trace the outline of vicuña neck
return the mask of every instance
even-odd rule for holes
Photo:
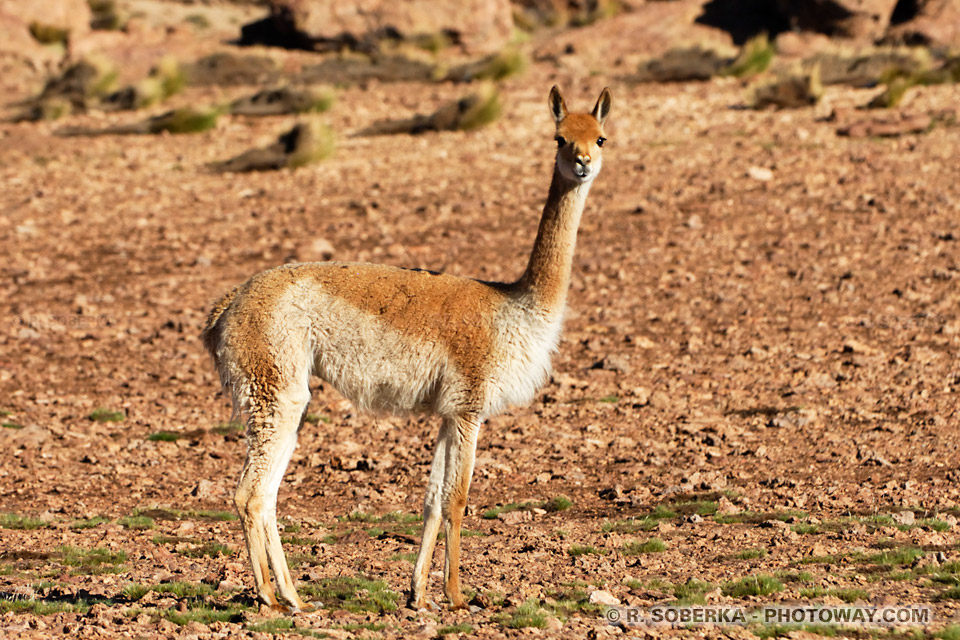
[[[569,286],[577,232],[591,182],[575,183],[562,176],[559,169],[555,167],[548,197],[540,222],[539,229],[526,271],[517,283],[520,289],[530,295],[536,305],[551,315],[562,311]]]

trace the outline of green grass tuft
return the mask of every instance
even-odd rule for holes
[[[212,586],[204,583],[194,583],[183,581],[161,583],[153,586],[151,590],[158,593],[169,594],[177,598],[182,598],[197,599],[213,595],[215,590]]]
[[[121,593],[123,597],[130,601],[138,601],[149,592],[151,591],[151,587],[135,583],[131,583],[122,589]]]
[[[637,555],[651,553],[658,553],[666,550],[666,545],[660,538],[652,538],[644,542],[634,541],[628,542],[623,545],[623,553],[630,555]]]
[[[194,622],[198,622],[202,624],[210,624],[216,622],[241,622],[243,613],[248,608],[241,605],[231,605],[226,607],[212,606],[204,604],[192,607],[184,612],[169,610],[163,613],[163,618],[182,626]]]
[[[81,519],[74,522],[69,525],[70,528],[76,530],[82,530],[94,528],[102,524],[110,522],[110,519],[100,516],[87,519]]]
[[[276,618],[246,625],[246,631],[276,634],[291,630],[295,627],[292,619],[288,618]]]
[[[474,71],[472,79],[479,80],[501,81],[509,77],[523,73],[530,64],[526,56],[519,48],[509,47],[489,57]]]
[[[238,515],[234,511],[220,510],[194,509],[196,510],[188,510],[177,514],[188,518],[192,518],[210,521],[218,521],[223,522],[230,521],[234,521],[238,519]]]
[[[769,67],[775,55],[775,48],[769,40],[768,35],[764,33],[750,39],[743,45],[737,58],[723,71],[723,75],[734,76],[740,78],[752,77],[761,73]]]
[[[614,532],[624,534],[633,534],[642,531],[650,531],[656,528],[658,524],[658,519],[647,517],[637,519],[631,518],[609,522],[605,522],[600,529],[604,533]]]
[[[104,548],[83,549],[71,546],[62,546],[57,548],[62,563],[68,566],[76,567],[80,573],[95,574],[116,572],[116,568],[127,560],[127,554],[123,550],[114,552]]]
[[[765,557],[768,553],[765,548],[752,548],[743,550],[735,554],[734,557],[738,559],[745,560],[757,559]]]
[[[462,113],[457,123],[457,128],[466,131],[476,130],[493,122],[500,116],[502,109],[499,97],[499,92],[491,85],[484,85],[477,93],[474,101],[466,111]]]
[[[303,138],[303,143],[297,145],[288,158],[287,166],[293,168],[301,167],[330,157],[334,154],[336,147],[336,134],[331,127],[318,123],[309,123],[309,134]]]
[[[362,577],[345,577],[327,578],[315,583],[301,585],[300,592],[323,603],[326,609],[342,609],[356,613],[363,612],[383,613],[397,610],[400,595],[389,589],[383,580],[373,580]]]
[[[938,638],[941,640],[960,640],[960,625],[956,624],[951,624],[938,631],[933,633],[933,637]]]
[[[705,594],[715,588],[713,584],[692,578],[683,584],[673,585],[665,584],[660,586],[667,588],[672,588],[673,595],[676,600],[673,604],[680,605],[705,604]],[[651,588],[659,588],[652,585]]]
[[[544,504],[543,507],[546,511],[557,512],[564,511],[574,506],[574,502],[565,496],[556,496]]]
[[[190,108],[180,108],[151,119],[148,126],[148,132],[154,134],[166,132],[173,134],[185,134],[202,132],[215,128],[220,112],[214,109],[202,110],[197,110]]]
[[[68,38],[69,30],[64,28],[34,21],[29,24],[29,31],[32,37],[40,43],[45,45],[56,44],[66,45]]]
[[[354,511],[346,516],[338,516],[338,521],[343,522],[358,522],[375,524],[390,523],[397,523],[408,524],[422,521],[422,517],[418,514],[406,513],[399,511],[390,512],[380,515]]]
[[[99,422],[122,422],[125,418],[125,414],[120,411],[113,411],[102,407],[96,409],[88,416],[91,420]]]
[[[782,625],[761,624],[748,626],[749,631],[758,638],[765,640],[769,638],[790,637],[799,632],[826,637],[835,637],[837,634],[837,627],[829,625]]]
[[[866,556],[862,559],[863,563],[889,567],[895,566],[900,567],[912,564],[916,560],[924,556],[923,550],[915,547],[901,547],[870,556]]]
[[[530,598],[515,608],[513,612],[498,615],[493,618],[504,626],[515,629],[519,629],[531,627],[542,629],[546,627],[548,612],[540,606],[539,601],[534,598]]]
[[[791,526],[791,530],[796,533],[803,535],[819,533],[820,529],[818,525],[806,523],[799,523]]]
[[[76,613],[85,614],[90,610],[90,604],[85,600],[79,600],[74,602],[64,601],[50,601],[31,599],[0,599],[0,614],[9,612],[16,613],[28,613],[43,616],[64,613]]]
[[[150,517],[138,515],[121,517],[117,522],[125,528],[136,530],[147,530],[155,528],[155,521]]]
[[[240,434],[244,432],[245,426],[240,422],[233,421],[235,422],[220,423],[211,429],[214,433],[225,436],[233,434]]]
[[[235,552],[231,548],[223,544],[215,542],[207,542],[196,547],[183,550],[179,552],[183,556],[195,558],[206,557],[217,557],[221,556],[228,557],[232,556]]]
[[[0,514],[0,528],[23,530],[34,530],[47,527],[48,523],[36,518],[9,513]]]
[[[23,429],[23,425],[15,423],[9,422],[4,422],[0,424],[3,428],[16,430]]]
[[[870,600],[870,594],[866,590],[853,588],[843,589],[838,588],[830,589],[826,589],[819,587],[800,589],[799,593],[800,597],[811,599],[827,596],[835,597],[847,603],[853,603],[859,600],[866,602]]]
[[[599,549],[591,545],[585,545],[573,544],[568,551],[569,555],[576,557],[587,555],[606,555],[609,553],[607,550]]]
[[[439,628],[437,634],[442,637],[451,634],[474,634],[474,627],[470,624],[465,622],[452,625],[447,625]]]
[[[726,582],[722,587],[722,593],[730,597],[739,598],[750,596],[766,596],[783,590],[783,585],[781,581],[774,577],[766,574],[760,574],[753,576],[749,576],[736,581]]]
[[[677,513],[663,505],[657,505],[651,513],[646,517],[658,520],[663,519],[671,519],[677,516]]]
[[[180,438],[180,434],[170,431],[161,431],[152,433],[147,436],[147,441],[162,442],[175,442]]]

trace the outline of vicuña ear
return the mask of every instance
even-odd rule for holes
[[[568,112],[564,101],[561,95],[558,87],[554,85],[550,92],[548,101],[551,113],[557,123],[558,123],[565,118]]]
[[[601,126],[607,118],[611,109],[611,94],[608,88],[604,88],[592,112],[592,114]]]

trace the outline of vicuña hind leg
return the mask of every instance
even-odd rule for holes
[[[457,419],[452,437],[453,445],[446,450],[447,457],[441,500],[445,529],[445,561],[444,572],[445,580],[444,591],[452,609],[466,608],[461,589],[459,575],[461,527],[474,465],[476,448],[480,422],[475,416],[465,416]]]
[[[291,607],[301,610],[307,608],[296,592],[281,545],[276,518],[276,500],[280,483],[296,445],[297,431],[308,400],[286,398],[285,401],[276,402],[271,410],[252,414],[248,426],[248,452],[235,500],[243,527],[247,547],[254,573],[257,594],[261,602],[280,610],[286,609],[278,601],[270,583],[268,567],[272,568],[281,597]]]
[[[444,476],[450,437],[455,428],[450,422],[444,420],[437,441],[424,501],[423,524],[421,544],[412,577],[409,604],[412,609],[425,607],[425,593],[433,555],[441,523],[441,509],[442,483]]]

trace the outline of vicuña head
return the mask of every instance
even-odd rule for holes
[[[549,96],[549,106],[556,123],[556,135],[555,139],[558,144],[557,167],[563,176],[572,182],[581,183],[593,180],[600,171],[602,164],[602,147],[605,140],[603,125],[610,111],[611,105],[611,97],[609,89],[604,89],[591,113],[569,113],[557,86],[553,86]]]
[[[276,497],[310,399],[309,381],[312,374],[328,382],[361,409],[397,412],[427,411],[443,419],[425,496],[422,540],[411,583],[410,602],[415,607],[423,606],[433,552],[441,524],[445,529],[445,593],[453,608],[465,607],[459,581],[460,533],[481,422],[510,406],[528,403],[547,379],[560,334],[578,225],[590,186],[600,169],[604,122],[610,111],[610,92],[605,88],[591,113],[569,113],[556,86],[549,99],[559,145],[553,177],[530,258],[522,276],[513,283],[493,283],[443,274],[362,263],[323,263],[289,264],[259,273],[216,302],[201,336],[238,411],[246,419],[248,452],[234,500],[241,519],[258,598],[274,608],[308,608],[299,598],[283,553],[276,520]],[[270,581],[271,570],[277,584],[281,605]]]

